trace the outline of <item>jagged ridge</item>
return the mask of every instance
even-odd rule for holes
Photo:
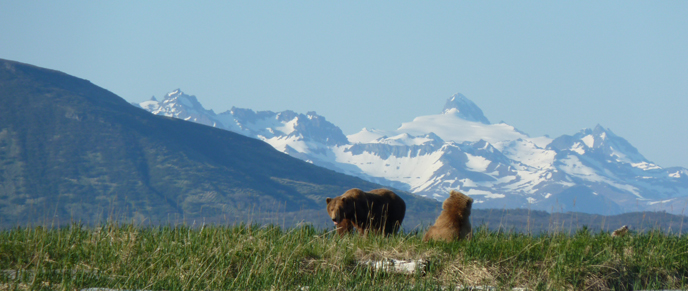
[[[442,114],[418,117],[391,131],[364,128],[361,132],[344,137],[340,129],[314,113],[307,113],[307,119],[321,122],[307,123],[304,116],[290,111],[279,113],[232,109],[223,120],[223,128],[264,140],[280,151],[324,167],[379,183],[408,190],[420,195],[443,200],[451,189],[457,189],[475,198],[477,207],[526,207],[550,211],[578,211],[603,214],[614,214],[631,211],[665,210],[677,213],[684,209],[688,192],[688,171],[684,168],[663,168],[645,159],[630,143],[600,125],[590,129],[584,129],[572,136],[566,135],[553,139],[546,137],[531,137],[504,123],[491,124],[477,105],[460,93],[448,98]],[[189,119],[179,109],[171,115],[183,119]],[[290,123],[303,124],[297,131]],[[207,113],[211,121],[213,114]]]

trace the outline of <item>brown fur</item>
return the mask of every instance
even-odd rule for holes
[[[442,204],[443,209],[436,221],[434,225],[429,228],[422,241],[437,240],[443,240],[448,242],[461,239],[470,238],[472,229],[469,218],[473,202],[473,199],[460,192],[452,190],[449,197]]]
[[[333,220],[334,223],[338,234],[342,236],[352,231],[354,227],[350,219],[341,219],[341,221],[337,222]]]
[[[391,191],[386,189],[377,189],[366,192],[359,189],[350,189],[340,196],[333,198],[327,198],[327,212],[337,228],[338,233],[342,235],[349,232],[355,227],[361,235],[369,231],[377,233],[391,234],[397,232],[400,227],[405,215],[406,206],[404,200]]]
[[[623,225],[623,226],[613,232],[611,236],[614,237],[621,237],[625,236],[628,232],[628,228],[629,229],[627,225]]]

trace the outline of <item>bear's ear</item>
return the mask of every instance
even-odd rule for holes
[[[471,198],[469,198],[466,203],[467,208],[468,207],[472,207],[471,206],[473,202],[473,199]]]
[[[332,200],[332,198],[328,198],[330,197],[326,198],[326,201],[328,205]]]

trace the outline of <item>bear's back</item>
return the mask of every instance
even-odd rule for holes
[[[393,192],[393,191],[386,189],[382,188],[384,189],[375,189],[368,192],[369,194],[370,199],[379,200],[385,200],[388,202],[395,202],[399,201],[403,202],[404,201]]]

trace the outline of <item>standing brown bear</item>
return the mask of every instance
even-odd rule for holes
[[[376,189],[369,192],[365,192],[359,189],[350,189],[340,196],[333,198],[327,198],[327,211],[332,220],[337,228],[338,233],[342,235],[350,231],[355,227],[361,235],[369,231],[376,233],[392,234],[398,231],[405,215],[406,206],[404,200],[391,191],[386,189]]]
[[[429,228],[422,241],[437,240],[443,240],[449,242],[454,240],[458,240],[466,238],[470,238],[471,232],[471,225],[469,220],[473,199],[460,192],[452,190],[449,197],[442,204],[443,209],[436,221],[434,225]]]

